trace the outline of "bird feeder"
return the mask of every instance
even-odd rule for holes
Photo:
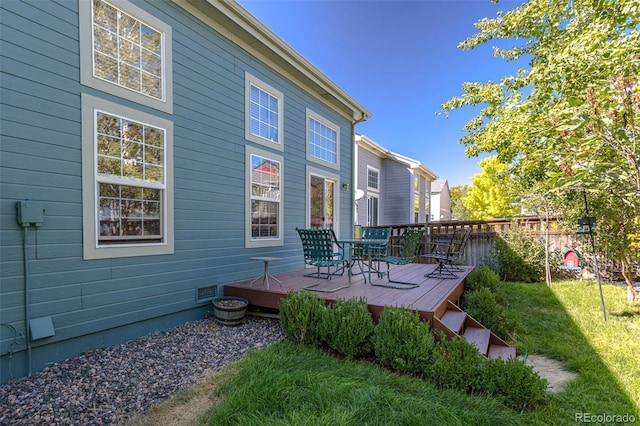
[[[563,255],[563,263],[560,267],[560,269],[577,271],[581,271],[584,267],[580,253],[573,247],[566,251]]]
[[[595,217],[587,216],[583,216],[585,217],[579,217],[577,221],[578,221],[578,229],[577,234],[592,234],[595,223],[596,222]]]

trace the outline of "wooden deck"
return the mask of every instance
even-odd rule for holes
[[[372,286],[364,282],[363,275],[353,275],[350,286],[332,293],[316,292],[319,297],[329,300],[357,298],[365,298],[376,322],[385,306],[404,306],[418,311],[422,319],[431,322],[434,315],[441,319],[447,309],[448,301],[457,303],[463,292],[465,278],[473,267],[463,267],[463,272],[457,272],[458,279],[446,279],[424,278],[425,274],[430,272],[437,266],[433,264],[411,264],[400,266],[391,265],[391,277],[396,280],[420,283],[420,286],[406,290]],[[296,291],[315,283],[317,279],[302,276],[316,269],[307,269],[274,275],[282,284],[271,278],[269,290],[260,278],[251,285],[251,280],[224,285],[224,295],[246,298],[254,308],[278,309],[281,299],[285,297],[289,291]],[[316,288],[331,289],[346,285],[348,281],[346,272],[343,276],[336,276],[329,280],[321,280],[321,284]],[[386,278],[374,280],[374,282],[386,282]]]

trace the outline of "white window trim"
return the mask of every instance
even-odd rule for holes
[[[105,92],[110,93],[119,97],[171,114],[173,113],[172,54],[172,28],[157,18],[126,0],[109,0],[108,3],[161,32],[163,40],[162,45],[163,95],[164,99],[160,100],[95,77],[93,73],[93,37],[92,0],[79,0],[79,9],[80,51],[80,82],[84,85]]]
[[[245,248],[256,248],[280,246],[284,245],[284,239],[283,235],[284,227],[284,160],[283,156],[264,150],[246,145],[245,148]],[[251,209],[251,155],[263,157],[280,163],[280,200],[278,210],[278,233],[279,237],[268,239],[253,239],[251,231],[252,226]]]
[[[312,175],[319,176],[323,178],[335,181],[334,208],[334,224],[333,228],[337,236],[341,234],[339,233],[340,223],[340,189],[342,186],[339,175],[322,169],[307,165],[306,167],[305,198],[305,225],[308,229],[312,225],[310,224],[311,208],[310,204],[311,194],[309,193],[310,189]]]
[[[306,157],[307,161],[318,163],[332,168],[338,170],[340,169],[340,143],[341,141],[340,126],[330,121],[306,107],[305,129],[306,149]],[[329,162],[310,154],[309,127],[309,119],[311,118],[336,131],[336,163]]]
[[[245,71],[245,139],[252,142],[280,151],[284,151],[284,94],[280,91],[271,86],[249,73]],[[250,90],[253,85],[275,97],[278,98],[278,143],[251,133],[251,97]]]
[[[174,222],[173,177],[173,122],[83,93],[81,98],[82,106],[82,186],[83,208],[83,251],[84,259],[97,259],[154,255],[172,254],[174,250]],[[96,153],[94,112],[98,109],[165,129],[165,185],[162,217],[163,231],[163,242],[104,245],[98,245],[98,195],[96,173],[96,167],[97,157]]]
[[[367,174],[366,176],[367,188],[370,192],[371,191],[378,193],[380,192],[380,170],[374,167],[368,166],[367,167]],[[371,171],[376,172],[378,177],[378,186],[377,188],[369,186],[369,172]]]

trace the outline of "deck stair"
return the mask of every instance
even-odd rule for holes
[[[452,338],[456,336],[461,336],[476,347],[480,353],[485,357],[507,359],[516,356],[515,348],[510,346],[496,335],[453,303],[449,301],[446,311],[440,317],[436,316],[433,317],[433,328],[436,333],[443,331],[447,338]]]

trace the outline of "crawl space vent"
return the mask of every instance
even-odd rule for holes
[[[213,286],[201,287],[197,289],[197,298],[196,302],[199,303],[204,302],[208,302],[212,300],[218,296],[218,291],[217,286]]]

